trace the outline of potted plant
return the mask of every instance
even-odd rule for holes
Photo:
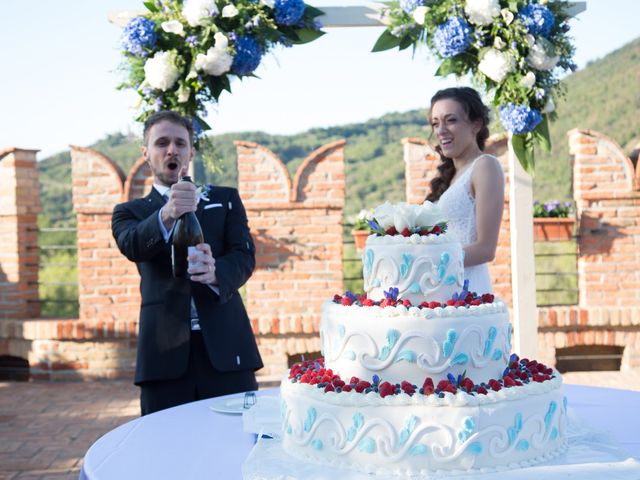
[[[367,238],[371,233],[368,221],[373,218],[371,211],[362,209],[353,221],[353,229],[350,231],[355,243],[356,251],[361,252],[364,248]]]
[[[534,239],[538,241],[567,241],[572,239],[575,222],[571,208],[571,201],[562,202],[558,200],[553,200],[548,202],[542,203],[538,201],[534,202],[533,214],[534,218]]]

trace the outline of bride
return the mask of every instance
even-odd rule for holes
[[[436,149],[441,158],[437,176],[431,182],[431,192],[426,199],[438,204],[449,221],[449,230],[461,241],[465,254],[464,262],[465,278],[469,280],[469,290],[480,294],[492,291],[488,265],[495,256],[504,204],[504,174],[497,158],[483,152],[488,135],[489,111],[475,90],[468,87],[454,87],[438,91],[431,99],[430,123],[439,143]]]

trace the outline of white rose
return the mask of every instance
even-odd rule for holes
[[[176,51],[162,51],[157,53],[146,61],[144,67],[145,79],[152,88],[166,91],[172,87],[178,78],[180,73],[176,65]]]
[[[553,69],[557,64],[560,58],[559,56],[553,56],[554,50],[550,42],[545,39],[541,38],[535,41],[537,42],[530,48],[529,54],[526,59],[529,64],[537,70],[546,71]]]
[[[161,24],[161,28],[166,32],[171,33],[182,36],[184,35],[184,30],[183,26],[181,22],[177,20],[172,20],[170,21],[166,21]]]
[[[478,68],[483,74],[497,83],[502,82],[509,72],[511,72],[515,66],[515,58],[511,55],[492,48],[487,51],[484,55],[478,66]]]
[[[228,46],[228,39],[222,32],[218,32],[214,35],[215,47],[215,48],[222,49],[226,49]]]
[[[189,88],[184,86],[180,86],[178,89],[177,93],[178,97],[178,102],[181,103],[185,103],[189,100],[190,94],[191,92]]]
[[[230,18],[234,17],[239,14],[239,10],[232,4],[230,4],[223,7],[221,14],[223,18]]]
[[[508,25],[512,22],[514,18],[514,14],[507,8],[503,8],[500,12],[501,15],[506,24],[507,25]]]
[[[197,70],[203,71],[210,75],[219,76],[229,71],[233,61],[233,57],[226,52],[223,48],[212,47],[207,50],[206,54],[198,54],[196,57],[195,66]]]
[[[555,109],[555,105],[552,98],[550,96],[549,98],[542,110],[542,113],[550,113],[554,111]]]
[[[214,0],[186,0],[182,9],[182,13],[190,26],[194,27],[203,25],[205,19],[218,13],[218,9]]]
[[[467,0],[464,9],[471,23],[481,25],[488,25],[494,22],[493,18],[501,14],[499,0]]]
[[[425,17],[428,11],[429,11],[429,7],[425,6],[419,6],[414,10],[413,14],[413,18],[415,22],[419,25],[424,25],[425,21]]]
[[[403,202],[396,205],[394,213],[393,221],[395,227],[398,232],[402,232],[406,228],[411,230],[416,226],[416,222],[417,210],[415,205],[410,205]]]
[[[423,204],[418,207],[418,213],[415,220],[417,227],[432,227],[437,224],[445,221],[444,215],[440,207],[433,203],[426,200]]]
[[[494,40],[494,45],[493,45],[495,49],[502,50],[506,45],[506,44],[502,39],[501,37],[497,36],[496,36]]]
[[[530,88],[534,85],[536,81],[536,77],[534,73],[530,71],[519,81],[520,85],[526,88]]]
[[[275,0],[260,0],[260,2],[261,4],[266,6],[270,8],[273,8],[274,6]]]
[[[373,216],[379,225],[385,230],[389,228],[394,225],[394,206],[387,201],[383,204],[375,208]]]

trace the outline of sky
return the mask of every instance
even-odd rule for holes
[[[115,89],[125,76],[118,69],[121,59],[119,44],[121,29],[107,20],[109,12],[144,11],[142,0],[0,0],[0,14],[4,21],[0,33],[0,149],[11,147],[39,150],[39,160],[65,149],[70,145],[88,146],[108,134],[118,132],[140,132],[140,125],[135,121],[137,96],[134,92]],[[425,50],[370,53],[383,27],[326,28],[327,34],[312,43],[287,49],[279,49],[266,57],[256,73],[260,78],[233,81],[231,94],[223,93],[218,104],[211,107],[207,120],[214,134],[258,130],[273,134],[293,134],[315,127],[325,127],[363,121],[389,113],[424,108],[437,89],[458,84],[453,76],[442,79],[433,76],[438,66]],[[640,2],[636,0],[586,0],[586,10],[573,19],[571,32],[577,49],[575,60],[579,68],[619,48],[639,35]],[[315,7],[368,5],[364,0],[306,0]]]

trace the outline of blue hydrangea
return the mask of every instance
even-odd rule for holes
[[[555,16],[548,8],[542,5],[532,4],[527,5],[519,12],[518,17],[522,22],[530,33],[534,35],[540,35],[544,37],[548,37],[556,21]]]
[[[441,56],[446,58],[454,56],[466,50],[472,41],[471,29],[467,22],[462,17],[452,17],[437,28],[434,34],[434,44]]]
[[[542,120],[542,116],[538,110],[533,109],[526,105],[520,105],[509,103],[508,104],[500,106],[499,111],[500,120],[505,129],[515,134],[521,134],[531,132]]]
[[[302,17],[306,6],[303,0],[276,0],[274,6],[276,23],[279,25],[289,26],[297,24]]]
[[[146,56],[145,48],[151,49],[155,44],[157,37],[155,30],[156,23],[144,17],[135,17],[128,22],[123,31],[121,39],[121,43],[124,50],[136,56]]]
[[[231,68],[232,72],[238,75],[249,75],[258,67],[261,61],[262,55],[260,47],[256,41],[252,36],[247,35],[238,37],[235,44],[236,51]]]
[[[401,9],[405,12],[409,14],[412,14],[417,7],[420,6],[424,5],[424,1],[422,0],[400,0],[399,4]]]

